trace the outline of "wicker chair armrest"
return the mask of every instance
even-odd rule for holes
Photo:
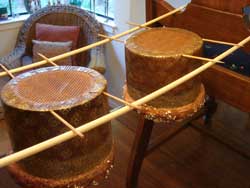
[[[5,68],[11,69],[16,68],[22,66],[22,58],[25,52],[25,47],[23,44],[22,46],[18,46],[8,54],[6,56],[0,57],[0,63],[4,65],[5,66],[7,67]]]

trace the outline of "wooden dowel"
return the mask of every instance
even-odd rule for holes
[[[212,10],[210,11],[215,12],[221,14],[225,14],[230,16],[237,17],[242,19],[243,17],[243,15],[241,14],[234,13],[223,10],[219,10],[214,8],[210,8],[207,6],[200,5],[193,3],[192,2],[192,6],[199,7],[203,9]]]
[[[206,42],[214,43],[227,45],[232,46],[236,46],[245,47],[236,43],[233,43],[221,41],[216,40],[208,39],[203,38],[202,40]]]
[[[1,67],[7,74],[8,75],[12,78],[16,77],[2,64],[0,64]]]
[[[38,55],[49,63],[53,65],[54,66],[58,66],[58,65],[48,58],[42,54],[41,53],[37,53]]]
[[[145,23],[140,25],[141,27],[145,27],[150,25],[161,20],[165,18],[181,11],[186,8],[187,5],[182,5],[184,6],[180,6],[180,7],[169,12],[160,16]],[[139,26],[137,30],[140,28]],[[134,29],[136,28],[133,28],[130,30]]]
[[[81,133],[81,132],[76,129],[69,123],[59,115],[55,112],[51,110],[50,113],[57,119],[70,129],[72,129],[70,130],[74,132],[74,133],[82,138],[85,136]]]
[[[224,64],[224,62],[222,61],[217,61],[213,59],[207,58],[196,56],[189,55],[185,54],[182,54],[182,56],[187,58],[200,60],[205,61],[211,61],[212,62]]]
[[[106,39],[102,40],[84,47],[59,55],[49,59],[54,62],[55,61],[66,58],[67,57],[83,52],[96,47],[107,43],[110,42],[110,39]],[[156,22],[174,14],[180,11],[186,7],[186,5],[178,8],[165,14],[147,22],[141,25],[143,27],[148,26]],[[47,60],[43,60],[32,64],[20,67],[10,70],[11,73],[14,73],[27,70],[33,68],[43,65],[47,63]],[[134,32],[140,29],[141,27],[138,26],[111,37],[114,39],[117,39],[124,36]],[[7,73],[5,72],[1,72],[0,75],[1,76],[7,75]]]
[[[144,26],[141,25],[130,21],[125,22],[129,25],[134,26],[136,26],[142,28],[150,29],[150,27]]]
[[[126,42],[124,41],[119,39],[115,39],[111,37],[105,35],[99,34],[98,35],[98,36],[108,39],[116,41],[124,44]]]
[[[0,168],[28,157],[38,153],[52,147],[56,145],[64,142],[74,137],[76,135],[71,131],[62,134],[38,144],[17,152],[1,159],[0,160]],[[154,99],[171,90],[185,82],[196,76],[207,69],[215,64],[217,62],[208,62],[191,72],[187,74],[173,82],[144,97],[130,104],[139,106],[148,102]],[[125,106],[113,112],[103,116],[99,118],[88,123],[84,124],[77,128],[77,130],[83,133],[91,130],[124,114],[132,110],[132,108]],[[241,47],[238,46],[234,46],[229,49],[215,58],[213,59],[218,61],[226,57]],[[240,42],[237,44],[243,45],[250,41],[250,36]]]
[[[141,110],[141,107],[139,106],[133,105],[133,104],[126,101],[117,97],[110,94],[106,92],[103,92],[104,96],[105,94],[106,96],[111,98],[119,102],[132,108],[135,109]]]

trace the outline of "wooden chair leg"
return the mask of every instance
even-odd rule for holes
[[[250,113],[248,113],[248,120],[246,125],[246,129],[249,130],[250,130]]]
[[[143,161],[149,142],[153,127],[154,123],[153,121],[145,119],[143,115],[140,115],[140,117],[139,122],[137,127],[133,144],[132,149],[130,155],[128,167],[127,172],[127,183],[126,181],[127,188],[135,188],[137,187],[138,179],[141,168]]]
[[[213,116],[217,109],[217,105],[218,105],[214,97],[210,96],[209,97],[205,104],[206,112],[205,110],[204,122],[207,127],[210,127],[211,125],[212,116]]]

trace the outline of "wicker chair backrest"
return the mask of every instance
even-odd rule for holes
[[[77,48],[79,48],[97,41],[100,40],[97,33],[103,33],[103,30],[101,24],[88,12],[82,9],[78,8],[74,6],[59,5],[57,6],[50,6],[43,8],[39,10],[33,14],[26,20],[19,33],[18,39],[16,45],[17,46],[26,45],[26,55],[32,56],[32,39],[35,39],[35,27],[36,23],[43,23],[47,24],[56,25],[80,26],[80,34],[78,43]],[[90,59],[90,55],[89,51],[87,51],[76,55],[76,59],[77,65],[82,66],[86,66]],[[99,46],[99,51],[103,51],[103,46]]]

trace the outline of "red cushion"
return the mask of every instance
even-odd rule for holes
[[[80,27],[78,26],[64,26],[52,25],[36,23],[36,40],[44,41],[59,42],[63,42],[72,41],[72,49],[76,49],[80,30]]]

